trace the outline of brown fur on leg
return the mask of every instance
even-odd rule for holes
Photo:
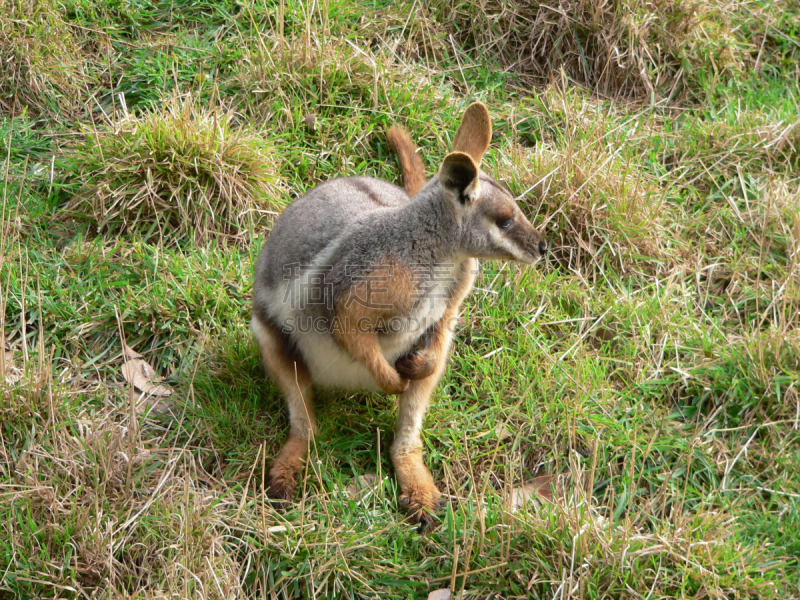
[[[420,534],[431,530],[435,527],[440,495],[430,472],[423,461],[420,427],[432,393],[445,367],[450,337],[450,331],[444,326],[435,328],[427,353],[435,358],[434,371],[428,378],[412,381],[407,391],[400,397],[395,439],[391,448],[392,461],[401,491],[400,502],[407,510],[411,521],[419,524]],[[454,311],[448,310],[441,324],[446,324],[446,320]]]
[[[259,315],[254,315],[250,325],[259,346],[265,370],[270,374],[285,395],[289,411],[290,427],[290,437],[276,458],[270,471],[267,495],[276,500],[284,501],[292,499],[295,495],[298,477],[308,450],[310,441],[316,429],[316,422],[313,409],[311,393],[311,379],[309,371],[302,359],[294,353],[280,330]]]
[[[397,359],[395,366],[397,372],[404,378],[410,380],[417,380],[426,378],[433,374],[435,370],[437,362],[437,357],[431,353],[422,353],[413,351]]]
[[[395,428],[395,439],[391,448],[391,455],[401,493],[400,502],[408,511],[412,522],[419,523],[421,533],[432,530],[436,523],[435,514],[439,506],[440,494],[434,483],[433,477],[423,461],[420,428],[432,394],[446,366],[448,352],[453,333],[452,326],[458,314],[461,302],[471,286],[475,276],[476,264],[473,260],[465,261],[453,291],[453,301],[439,322],[426,332],[425,354],[434,358],[434,369],[432,375],[411,382],[409,388],[399,399],[398,419]]]
[[[390,394],[401,394],[409,387],[409,381],[401,376],[383,355],[378,337],[378,323],[388,321],[396,315],[408,313],[411,307],[414,290],[413,274],[408,267],[396,264],[393,260],[387,259],[374,265],[374,271],[362,275],[363,279],[354,284],[347,294],[338,299],[335,316],[342,329],[332,331],[332,337],[350,356],[365,366],[381,389]],[[370,281],[382,281],[391,278],[391,286],[385,284],[372,287]]]

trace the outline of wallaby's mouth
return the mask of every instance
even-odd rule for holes
[[[530,225],[526,223],[526,227],[513,228],[507,233],[507,239],[514,245],[513,260],[533,265],[547,253],[548,245],[541,234],[534,228]]]
[[[531,256],[529,259],[521,261],[517,259],[513,259],[517,262],[520,262],[527,265],[532,266],[536,265],[539,262],[544,258],[544,253],[538,253]]]

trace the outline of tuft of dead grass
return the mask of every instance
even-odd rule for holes
[[[270,146],[257,136],[237,127],[234,113],[221,110],[210,110],[197,106],[191,98],[181,100],[176,97],[165,103],[163,110],[138,116],[127,115],[116,122],[87,133],[85,141],[69,155],[70,168],[77,176],[80,190],[67,205],[67,213],[87,218],[99,231],[136,233],[146,239],[155,238],[172,242],[190,238],[201,244],[216,236],[224,236],[240,242],[260,217],[273,217],[283,206],[278,169]]]
[[[296,114],[298,98],[304,109],[324,112],[327,108],[346,107],[349,111],[356,107],[378,112],[392,112],[390,89],[423,90],[441,104],[445,104],[440,91],[433,93],[431,83],[420,73],[395,62],[395,55],[388,46],[389,40],[381,37],[388,34],[371,30],[363,32],[384,44],[374,52],[367,44],[314,36],[289,40],[270,34],[266,34],[251,42],[234,78],[235,85],[242,90],[244,103],[261,116],[271,117],[278,113],[277,125],[280,129],[290,127],[307,115]]]
[[[800,167],[800,119],[774,122],[754,110],[748,115],[738,115],[736,121],[732,123],[717,119],[701,123],[693,130],[682,136],[676,136],[672,148],[664,152],[663,163],[674,171],[670,176],[681,187],[694,186],[705,193],[712,191],[727,179],[738,179],[740,174],[749,170],[762,169],[768,173],[797,171]]]
[[[62,377],[52,377],[53,365],[45,361],[37,367],[32,361],[24,366],[29,376],[13,386],[0,382],[0,480],[5,490],[0,501],[2,547],[0,553],[11,576],[0,584],[0,589],[26,590],[35,598],[61,590],[86,598],[93,591],[103,591],[111,598],[133,593],[191,597],[198,586],[202,597],[229,598],[228,590],[240,587],[235,578],[238,568],[224,548],[224,524],[212,509],[219,494],[209,488],[203,469],[187,449],[161,447],[166,432],[152,427],[143,435],[143,423],[133,407],[134,394],[126,404],[123,395],[95,384],[94,389],[74,389],[80,378],[63,377],[71,369],[61,369]],[[92,396],[114,397],[116,405],[92,406]],[[18,521],[14,515],[25,513],[25,518]]]
[[[672,97],[694,79],[699,71],[711,67],[715,75],[741,73],[750,60],[750,46],[736,36],[724,1],[663,0],[616,0],[600,3],[590,0],[566,0],[555,4],[528,0],[483,0],[473,3],[439,1],[439,19],[449,25],[461,43],[484,55],[490,53],[496,56],[504,67],[517,73],[525,84],[546,84],[562,72],[569,78],[606,96],[648,99],[653,95]]]
[[[87,66],[79,40],[74,36],[72,28],[63,20],[58,7],[52,0],[20,0],[11,2],[0,11],[0,111],[16,116],[26,109],[38,114],[46,111],[55,116],[74,115],[79,108],[82,95],[82,85],[90,84],[93,78]]]
[[[418,69],[423,62],[429,70],[436,64],[446,61],[452,51],[452,46],[449,40],[447,27],[437,20],[433,10],[421,3],[405,3],[409,13],[399,12],[396,6],[378,11],[374,17],[362,16],[359,29],[360,33],[365,36],[364,44],[370,47],[383,47],[389,49],[391,55],[405,62],[416,62]]]
[[[533,150],[516,145],[508,149],[498,166],[502,179],[512,185],[512,190],[523,195],[521,202],[529,211],[548,215],[541,228],[546,229],[552,256],[570,270],[588,274],[601,272],[605,264],[610,263],[623,270],[632,268],[635,259],[660,259],[666,256],[666,244],[661,217],[662,194],[644,174],[614,151],[587,142],[567,149],[558,149],[542,143]]]

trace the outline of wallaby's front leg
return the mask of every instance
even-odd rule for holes
[[[289,410],[290,430],[289,438],[274,461],[269,473],[267,495],[275,500],[290,500],[296,495],[297,479],[308,451],[309,444],[317,428],[312,402],[310,374],[302,359],[290,353],[282,336],[273,326],[254,316],[251,322],[251,328],[258,343],[264,368],[272,377],[285,396]]]
[[[334,339],[349,355],[365,366],[381,389],[390,394],[400,394],[408,389],[409,383],[384,357],[377,337],[378,322],[388,322],[393,316],[406,314],[413,301],[413,284],[410,270],[389,260],[375,264],[370,272],[362,274],[349,291],[339,300],[335,316],[338,325],[332,332]]]
[[[367,368],[380,388],[390,394],[401,394],[409,388],[409,381],[401,376],[386,360],[382,353],[377,335],[370,333],[362,333],[355,331],[344,333],[337,333],[334,338],[349,354]]]

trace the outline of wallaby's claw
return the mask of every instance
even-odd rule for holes
[[[435,514],[440,510],[439,494],[438,489],[432,492],[425,490],[419,489],[410,491],[401,495],[399,499],[400,504],[405,507],[409,515],[409,519],[411,523],[419,525],[418,530],[419,534],[425,534],[431,531],[437,527],[439,522]]]

